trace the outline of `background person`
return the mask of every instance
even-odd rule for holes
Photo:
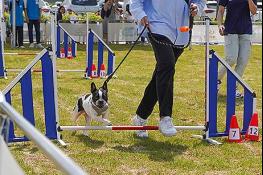
[[[24,15],[23,13],[25,9],[24,2],[23,0],[16,0],[15,3],[15,16],[16,34],[16,39],[15,37],[16,46],[19,48],[26,48],[23,45],[23,31],[24,19]],[[12,0],[10,0],[9,4],[10,10],[10,20],[11,26],[13,25],[13,21]]]
[[[131,13],[130,10],[130,6],[131,5],[127,4],[125,10],[123,14],[125,20],[127,20],[129,22],[134,22],[134,18]]]
[[[40,9],[39,0],[24,0],[25,6],[25,12],[26,20],[28,24],[28,29],[29,41],[30,43],[29,48],[34,48],[35,46],[34,42],[33,41],[33,26],[34,26],[36,34],[36,48],[44,49],[42,48],[45,48],[41,45],[40,40],[40,20],[41,16]]]
[[[152,31],[152,35],[148,35],[155,54],[156,66],[151,79],[146,88],[142,99],[137,109],[136,114],[133,119],[133,125],[139,126],[143,126],[147,124],[147,120],[153,110],[156,103],[159,102],[159,114],[160,118],[159,129],[164,136],[172,136],[176,134],[176,130],[174,127],[172,120],[173,94],[174,77],[175,69],[175,65],[179,57],[183,52],[183,48],[174,47],[170,47],[175,45],[179,46],[188,44],[189,38],[189,33],[183,33],[178,29],[182,26],[189,25],[189,13],[193,16],[197,15],[197,12],[202,12],[205,5],[205,1],[199,0],[192,1],[189,6],[186,1],[172,0],[131,0],[130,10],[135,19],[139,21],[141,25],[149,27]],[[140,130],[136,131],[137,137],[148,137],[148,131]],[[159,42],[167,43],[165,44],[159,44]]]
[[[120,14],[121,12],[118,5],[118,1],[110,0],[105,0],[104,4],[102,6],[101,12],[101,16],[103,20],[102,22],[103,28],[103,36],[106,41],[107,44],[108,42],[108,25],[109,21],[113,21],[119,19]]]
[[[63,6],[61,6],[58,8],[57,19],[58,24],[61,20],[62,22],[63,16],[65,13],[65,7]]]
[[[249,14],[255,15],[257,11],[257,0],[248,0],[244,1],[236,0],[219,0],[219,6],[217,19],[219,31],[220,35],[224,35],[225,43],[225,48],[224,46],[226,61],[231,67],[236,64],[235,71],[242,77],[249,58],[251,47],[252,25],[251,15]],[[221,84],[221,81],[226,72],[226,68],[222,66],[219,70],[218,77],[218,85]],[[236,98],[240,98],[244,95],[237,91],[236,92]],[[226,7],[226,17],[223,25],[223,18]]]

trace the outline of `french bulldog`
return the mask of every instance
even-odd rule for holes
[[[90,126],[91,124],[91,120],[95,120],[96,121],[101,122],[105,125],[110,127],[111,123],[108,119],[109,115],[108,91],[108,90],[106,81],[103,85],[103,86],[97,89],[96,85],[92,81],[91,86],[91,94],[87,94],[82,96],[78,99],[76,104],[73,110],[72,117],[73,122],[76,124],[77,119],[83,114],[85,117],[86,122],[86,126]],[[83,131],[83,134],[87,136],[88,134],[87,130]]]

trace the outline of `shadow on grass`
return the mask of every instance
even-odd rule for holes
[[[112,148],[115,149],[115,150],[123,152],[136,153],[147,154],[151,160],[156,161],[162,162],[169,161],[173,161],[176,156],[181,154],[186,151],[188,147],[184,145],[178,144],[174,144],[170,142],[166,141],[157,141],[150,138],[144,139],[140,139],[135,136],[136,138],[135,144],[127,147],[125,146],[116,146]]]
[[[218,98],[218,103],[226,104],[227,100],[227,95],[223,94],[225,95],[219,94],[218,93],[218,97],[217,100]],[[244,102],[244,98],[236,98],[236,105],[238,106],[243,104]]]
[[[38,148],[34,146],[33,148],[32,145],[28,143],[21,142],[21,144],[19,143],[20,144],[16,143],[16,144],[11,146],[12,150],[17,151],[21,151],[25,152],[25,151],[30,153],[32,154],[38,152],[39,150]]]
[[[95,140],[91,138],[88,136],[82,135],[84,134],[78,134],[80,135],[75,135],[79,140],[80,141],[84,143],[85,145],[86,146],[90,148],[95,149],[102,147],[104,144],[104,142],[100,140]]]

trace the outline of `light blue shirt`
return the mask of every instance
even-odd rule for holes
[[[181,26],[189,26],[189,18],[190,12],[188,4],[183,0],[131,0],[131,6],[130,10],[135,19],[139,21],[144,17],[147,16],[149,21],[149,25],[152,33],[163,35],[167,37],[176,45],[186,45],[189,40],[189,32],[181,32],[180,29]],[[198,14],[200,17],[202,13],[206,3],[202,0],[190,0],[190,3],[196,3],[198,10]]]

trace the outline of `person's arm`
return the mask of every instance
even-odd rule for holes
[[[254,0],[248,0],[249,8],[250,11],[252,15],[255,15],[257,12],[257,4],[256,6],[257,2],[256,0],[252,1]]]
[[[134,18],[138,21],[140,21],[141,25],[149,27],[147,26],[149,26],[149,22],[146,14],[144,10],[143,11],[143,6],[144,0],[131,0],[130,9],[130,11]]]
[[[223,22],[223,18],[225,10],[225,7],[221,5],[219,5],[217,16],[217,21],[220,35],[223,36],[224,34],[225,26],[224,28]]]
[[[197,16],[195,15],[201,16],[206,5],[206,2],[203,0],[191,0],[190,3],[190,12],[192,16]]]
[[[25,19],[26,23],[29,23],[29,20],[27,10],[27,0],[24,0],[24,9]]]
[[[225,32],[224,33],[225,27],[223,23],[223,19],[225,11],[225,7],[227,6],[229,0],[219,0],[218,6],[219,4],[217,15],[217,19],[215,20],[217,20],[219,32],[221,36],[223,36]]]

